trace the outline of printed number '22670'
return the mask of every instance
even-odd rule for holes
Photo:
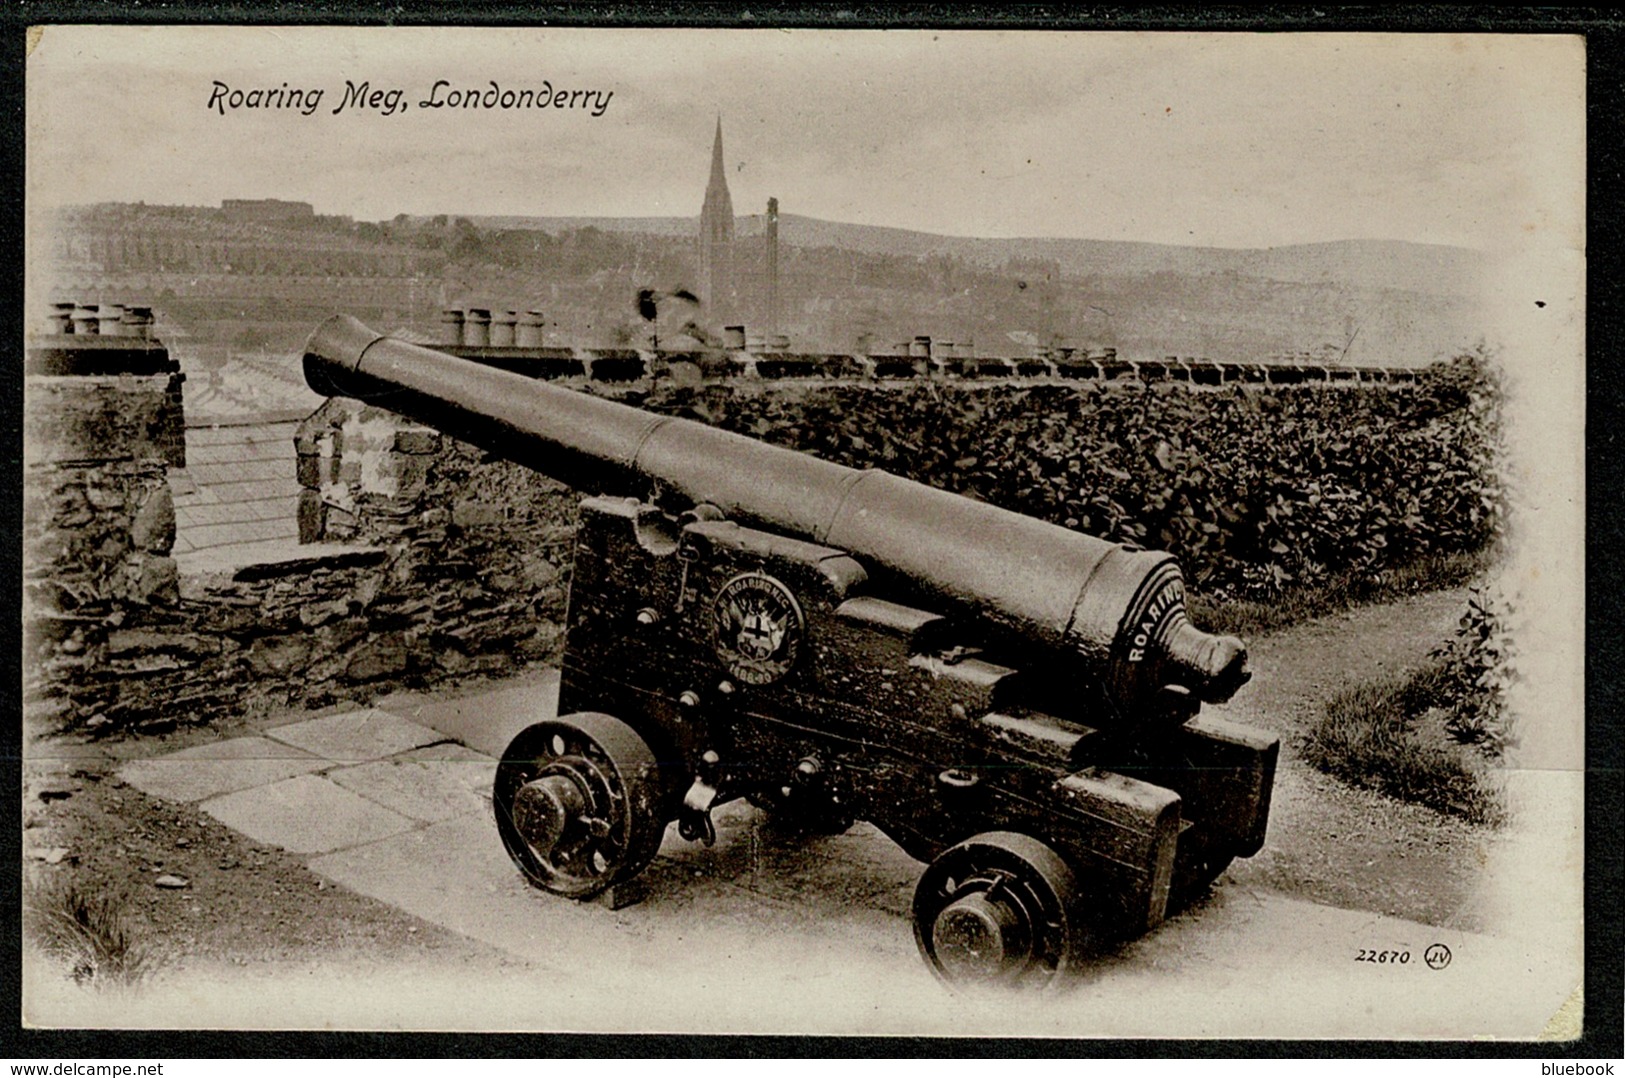
[[[1409,950],[1377,950],[1360,948],[1357,954],[1356,961],[1383,964],[1408,964],[1411,956]]]

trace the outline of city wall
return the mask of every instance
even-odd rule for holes
[[[330,400],[300,425],[297,436],[298,540],[233,558],[206,551],[175,556],[175,511],[168,470],[185,465],[183,376],[157,341],[86,339],[98,311],[76,309],[62,316],[77,328],[30,349],[25,402],[25,714],[49,726],[102,732],[151,729],[277,709],[367,699],[399,687],[426,688],[471,678],[507,676],[558,657],[572,542],[576,494],[526,468],[492,459],[437,432],[352,401]],[[727,415],[759,398],[777,401],[770,426],[805,424],[800,388],[851,380],[846,370],[784,379],[757,354],[750,369],[725,352],[662,355],[662,377],[614,361],[647,358],[641,353],[589,355],[580,370],[528,372],[577,379],[585,390],[629,398],[661,411]],[[920,477],[955,489],[987,429],[955,428],[946,463]],[[924,346],[908,367],[918,380],[934,377],[933,353]],[[526,363],[581,358],[577,351],[533,347]],[[488,344],[463,346],[481,360],[511,361]]]
[[[37,362],[25,379],[24,554],[24,716],[41,727],[98,733],[158,729],[287,707],[317,706],[480,676],[501,676],[558,656],[575,497],[565,489],[514,465],[487,461],[473,449],[354,402],[331,401],[303,424],[297,441],[302,543],[256,551],[251,560],[174,556],[175,514],[167,473],[185,464],[181,373],[172,369],[140,375],[110,371],[106,350],[78,373],[44,373]]]

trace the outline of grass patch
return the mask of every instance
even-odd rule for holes
[[[1374,574],[1368,571],[1344,573],[1314,585],[1286,589],[1271,602],[1214,599],[1196,592],[1187,596],[1187,603],[1193,622],[1208,632],[1232,634],[1247,637],[1281,629],[1309,619],[1364,605],[1389,602],[1408,596],[1468,584],[1492,563],[1490,550],[1468,554],[1452,553],[1431,555]]]
[[[120,897],[89,893],[73,882],[38,882],[30,886],[24,900],[23,924],[32,945],[62,966],[75,982],[96,987],[133,985],[145,977],[157,966],[153,952],[132,932]]]
[[[1343,691],[1327,703],[1325,715],[1305,740],[1304,756],[1312,766],[1352,784],[1481,824],[1500,825],[1506,818],[1504,791],[1497,772],[1479,751],[1454,742],[1444,725],[1454,706],[1449,673],[1441,660],[1406,675],[1378,680]]]

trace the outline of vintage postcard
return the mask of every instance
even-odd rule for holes
[[[1566,36],[623,29],[41,26],[28,35],[24,522],[24,1016],[32,1028],[332,1029],[1208,1038],[1572,1039],[1583,1022],[1585,42]]]

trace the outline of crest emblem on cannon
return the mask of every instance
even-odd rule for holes
[[[1243,643],[1190,624],[1178,565],[1169,554],[1128,548],[877,471],[856,470],[682,419],[660,416],[378,335],[343,315],[320,326],[305,348],[306,379],[318,392],[369,400],[583,490],[556,717],[538,721],[515,738],[498,766],[492,794],[498,832],[515,864],[534,885],[567,898],[587,899],[636,876],[654,859],[672,821],[683,838],[713,841],[712,809],[742,797],[808,832],[836,832],[865,819],[925,864],[912,905],[915,940],[928,965],[947,982],[1051,983],[1100,942],[1145,933],[1265,840],[1278,744],[1273,735],[1202,713],[1202,704],[1226,701],[1249,677]]]
[[[776,681],[790,670],[796,660],[804,619],[793,595],[785,585],[769,576],[758,573],[744,573],[724,584],[713,601],[717,655],[725,669],[744,682],[760,685]]]

